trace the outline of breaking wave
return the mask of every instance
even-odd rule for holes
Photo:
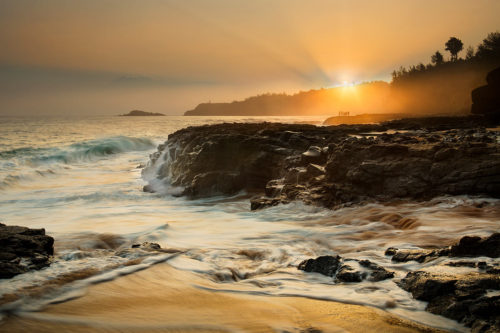
[[[82,162],[96,160],[106,156],[126,152],[147,150],[156,146],[152,140],[145,138],[138,138],[122,136],[116,137],[112,137],[86,141],[75,143],[62,148],[57,147],[47,148],[24,147],[0,152],[0,159],[8,160],[11,159],[19,159],[27,163],[37,164],[55,162],[70,164],[77,162]]]

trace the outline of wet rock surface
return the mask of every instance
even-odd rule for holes
[[[317,127],[312,125],[264,123],[256,124],[221,124],[186,128],[170,135],[167,142],[160,146],[143,172],[151,180],[144,190],[153,193],[158,182],[183,187],[182,194],[192,198],[220,195],[232,195],[244,190],[254,195],[251,201],[251,209],[257,209],[297,200],[334,209],[343,206],[374,201],[387,201],[404,198],[422,200],[442,195],[481,194],[500,198],[500,139],[498,132],[485,129],[496,124],[481,116],[464,117],[404,119],[376,125],[345,125],[325,127]]]
[[[500,248],[500,233],[495,233],[487,237],[465,236],[452,246],[429,250],[423,249],[402,250],[394,248],[388,248],[384,254],[392,256],[392,261],[398,263],[404,263],[412,260],[422,264],[441,257],[452,259],[443,265],[451,269],[426,270],[432,266],[422,265],[420,269],[407,273],[405,278],[393,280],[401,288],[411,293],[415,299],[427,302],[426,311],[453,319],[471,328],[473,332],[500,332],[500,266],[497,261],[489,259],[489,263],[485,262],[485,258],[498,258],[498,248]],[[344,258],[338,256],[322,256],[315,259],[306,259],[298,265],[298,269],[308,272],[314,272],[333,277],[334,283],[358,283],[364,281],[376,282],[394,278],[394,273],[375,263],[368,260],[363,260]],[[452,271],[451,267],[459,269]]]
[[[305,260],[298,265],[298,269],[307,272],[319,273],[324,275],[333,277],[338,282],[360,282],[364,280],[367,280],[375,282],[389,279],[394,277],[394,272],[387,271],[386,269],[379,265],[368,260],[344,259],[338,255],[336,256],[321,256],[314,259],[309,259]]]
[[[500,233],[495,233],[485,238],[474,236],[465,236],[459,240],[459,242],[449,247],[445,247],[437,249],[398,249],[393,247],[389,248],[385,251],[385,255],[392,256],[392,261],[397,262],[402,262],[415,261],[421,263],[430,261],[442,256],[457,257],[474,257],[483,256],[492,258],[496,258],[500,257]],[[472,265],[469,261],[469,264],[463,266]],[[479,265],[475,264],[472,266],[475,267]]]
[[[10,278],[16,275],[27,272],[34,269],[40,269],[49,265],[53,252],[54,239],[52,237],[45,235],[45,229],[31,229],[26,227],[16,226],[10,226],[0,223],[0,278]]]
[[[473,332],[500,332],[500,294],[496,293],[490,293],[491,290],[500,290],[500,278],[499,274],[494,274],[474,272],[463,274],[432,273],[423,271],[409,272],[406,277],[400,281],[399,285],[404,289],[410,292],[417,299],[429,302],[428,303],[426,310],[432,313],[444,316],[458,321],[471,328]]]

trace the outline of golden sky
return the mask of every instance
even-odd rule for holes
[[[280,0],[171,0],[86,0],[78,1],[56,0],[2,0],[0,6],[0,114],[33,114],[60,113],[116,114],[135,108],[177,115],[207,100],[229,101],[264,92],[292,92],[336,85],[344,81],[389,80],[391,71],[399,66],[430,62],[430,55],[438,49],[444,54],[444,44],[449,37],[456,36],[467,45],[477,46],[488,33],[499,30],[500,1],[496,0]]]

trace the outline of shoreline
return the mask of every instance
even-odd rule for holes
[[[297,297],[279,297],[235,294],[222,291],[210,291],[202,287],[211,285],[195,274],[175,269],[166,263],[162,263],[136,273],[120,277],[114,280],[90,286],[84,296],[57,304],[50,305],[40,312],[9,316],[0,326],[0,330],[15,332],[35,331],[40,332],[50,332],[63,330],[75,332],[99,331],[112,332],[267,332],[402,332],[447,332],[442,330],[425,326],[371,307]]]

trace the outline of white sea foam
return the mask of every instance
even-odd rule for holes
[[[44,120],[18,121],[0,125],[4,134],[0,140],[4,154],[0,156],[0,179],[6,182],[0,189],[0,214],[2,223],[47,229],[47,233],[55,237],[56,258],[50,267],[0,281],[0,296],[43,285],[58,278],[94,269],[81,280],[57,284],[38,302],[23,300],[9,306],[28,311],[27,304],[40,305],[79,296],[86,285],[128,274],[160,261],[169,259],[169,264],[181,270],[193,271],[221,287],[215,289],[248,294],[291,295],[369,305],[438,326],[450,326],[446,319],[424,312],[425,304],[414,300],[394,283],[408,271],[418,269],[440,269],[448,262],[444,258],[430,264],[394,263],[382,253],[388,246],[403,247],[448,244],[467,234],[486,236],[499,229],[500,201],[486,198],[445,197],[426,202],[411,202],[389,205],[373,204],[349,207],[334,211],[297,203],[277,206],[255,212],[250,212],[248,199],[239,197],[187,200],[171,196],[180,190],[169,186],[168,177],[157,177],[161,167],[169,156],[160,156],[161,163],[152,163],[141,173],[140,165],[146,165],[157,144],[163,142],[171,131],[190,125],[228,121],[240,121],[244,118],[163,117],[159,120],[112,117],[69,121]],[[396,279],[378,283],[336,284],[330,277],[298,271],[296,267],[303,259],[337,253],[346,258],[368,259],[396,272]],[[159,243],[162,247],[183,250],[176,258],[164,257],[124,250],[146,241]],[[153,179],[158,179],[155,189],[161,193],[144,193],[142,187]],[[149,258],[133,266],[124,266],[143,255]],[[65,158],[54,158],[60,152],[66,153]]]

